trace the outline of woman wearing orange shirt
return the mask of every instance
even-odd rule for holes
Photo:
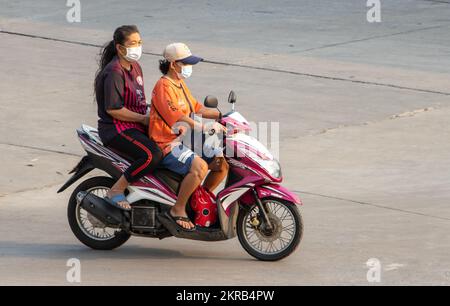
[[[207,157],[202,153],[200,157],[188,147],[178,141],[179,135],[175,134],[177,126],[181,123],[196,131],[206,132],[212,128],[219,133],[226,130],[221,124],[205,125],[193,120],[192,115],[197,114],[209,119],[218,119],[221,115],[218,110],[204,108],[193,96],[183,80],[192,74],[192,66],[203,60],[199,57],[193,56],[188,47],[182,43],[174,43],[167,46],[164,51],[164,60],[160,60],[160,69],[163,74],[154,87],[152,95],[152,103],[150,115],[149,135],[163,151],[164,157],[161,165],[170,170],[185,176],[181,184],[176,204],[166,216],[185,230],[195,230],[194,226],[187,216],[185,208],[189,197],[204,179],[209,169],[211,173],[205,178],[204,187],[211,191],[215,189],[225,177],[228,171],[228,165],[222,156]]]

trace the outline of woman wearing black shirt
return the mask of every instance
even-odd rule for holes
[[[112,40],[102,49],[99,69],[95,78],[95,93],[98,106],[98,125],[99,135],[105,146],[125,154],[132,162],[130,166],[108,192],[106,199],[112,204],[126,210],[130,210],[130,205],[126,200],[124,192],[130,182],[137,180],[152,171],[162,159],[162,153],[158,147],[146,134],[149,116],[147,112],[147,105],[145,97],[142,69],[137,62],[142,54],[142,41],[137,27],[133,25],[125,25],[116,29]]]

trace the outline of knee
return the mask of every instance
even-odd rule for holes
[[[158,164],[162,161],[163,157],[163,155],[161,151],[159,150],[154,150],[156,151],[152,151],[151,154],[149,153],[144,157],[143,155],[143,157],[145,161],[144,163],[145,167],[145,173],[147,174],[153,171]]]
[[[223,158],[222,157],[221,168],[221,172],[228,173],[229,169],[229,165],[225,159]]]
[[[222,157],[217,157],[210,165],[210,170],[214,172],[227,173],[229,169],[229,166],[225,159]]]
[[[195,175],[195,176],[201,180],[203,180],[204,179],[206,175],[208,170],[208,166],[206,162],[202,159],[199,157],[195,157],[192,164],[191,170],[190,172]]]

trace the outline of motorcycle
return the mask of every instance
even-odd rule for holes
[[[274,261],[279,260],[293,253],[300,243],[303,232],[303,222],[297,206],[303,204],[299,198],[280,184],[283,179],[279,162],[270,153],[257,139],[245,134],[251,129],[248,121],[235,109],[236,95],[232,90],[227,101],[233,106],[231,111],[223,115],[218,122],[227,127],[228,131],[223,137],[223,150],[235,153],[223,155],[230,166],[224,189],[218,192],[216,196],[218,220],[214,226],[204,228],[197,226],[196,231],[186,231],[161,216],[175,204],[179,187],[183,177],[166,169],[158,168],[150,174],[129,185],[125,194],[132,211],[125,211],[113,206],[104,199],[107,192],[130,164],[129,159],[121,153],[104,146],[101,141],[95,128],[84,125],[76,131],[82,146],[87,153],[70,173],[74,175],[58,190],[59,194],[94,169],[100,169],[110,176],[96,176],[87,179],[77,186],[70,196],[67,213],[70,228],[79,241],[92,249],[101,250],[111,250],[124,244],[132,235],[163,239],[169,237],[206,241],[219,241],[231,239],[237,236],[242,246],[251,256],[264,261]],[[203,104],[207,107],[217,108],[218,102],[215,97],[208,96]],[[187,204],[187,214],[193,220],[193,213]]]

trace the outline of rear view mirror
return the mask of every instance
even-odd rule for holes
[[[234,91],[230,91],[229,95],[228,100],[229,103],[234,104],[236,101],[237,97]]]
[[[204,106],[210,108],[217,108],[218,104],[218,99],[216,97],[208,95],[207,97],[206,95],[204,102]]]

